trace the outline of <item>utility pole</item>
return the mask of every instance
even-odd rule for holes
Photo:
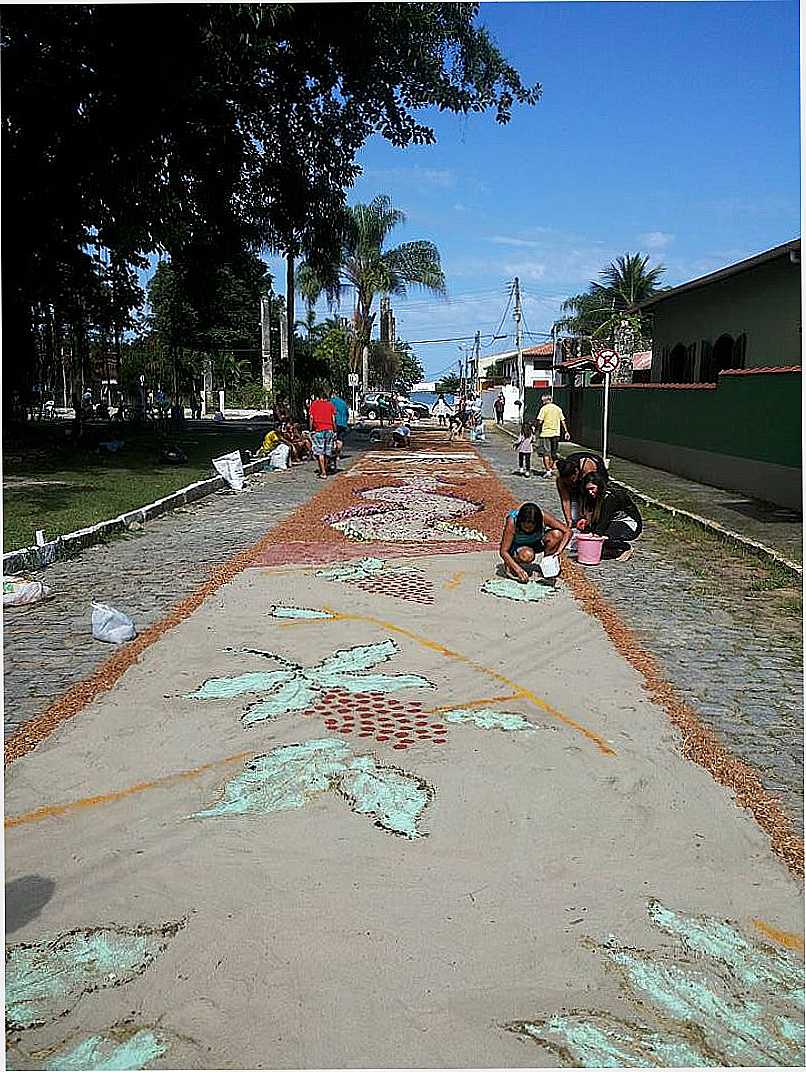
[[[262,385],[265,392],[271,392],[273,387],[273,370],[271,346],[271,324],[272,302],[271,293],[260,297],[260,312],[262,355]]]
[[[522,314],[519,278],[515,276],[514,283],[514,308],[513,315],[516,326],[517,372],[517,378],[521,401],[525,404],[525,372],[522,349],[523,342],[522,335]],[[522,417],[524,411],[522,407]]]
[[[479,373],[480,351],[480,331],[476,331],[473,352],[473,393],[477,395],[480,391],[480,377]]]
[[[557,324],[553,323],[551,328],[552,346],[552,364],[550,390],[551,397],[552,403],[554,399],[555,380],[556,376],[555,368],[557,363],[557,336],[556,332]]]
[[[286,285],[286,337],[289,402],[290,416],[295,419],[298,415],[297,404],[297,388],[295,376],[294,343],[295,313],[295,275],[294,270],[295,250],[291,248],[287,251],[286,260],[287,264]]]

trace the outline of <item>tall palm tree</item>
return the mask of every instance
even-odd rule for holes
[[[355,295],[353,368],[357,366],[358,356],[369,342],[376,314],[373,310],[374,301],[379,294],[402,295],[413,285],[441,295],[445,293],[445,281],[438,250],[433,243],[423,240],[410,241],[390,249],[382,248],[393,229],[405,221],[404,213],[393,206],[388,195],[378,195],[368,204],[357,204],[348,208],[341,244],[341,256],[337,274],[332,280],[322,280],[308,264],[302,264],[297,274],[297,287],[307,300],[316,300],[323,292],[336,303],[348,288],[353,289]]]
[[[660,278],[666,270],[664,265],[649,266],[649,255],[633,254],[628,253],[612,262],[600,272],[600,282],[591,282],[586,292],[571,297],[563,303],[562,309],[566,316],[558,321],[558,326],[580,336],[613,338],[619,327],[627,317],[627,311],[662,288],[658,286]],[[645,327],[636,319],[635,329],[641,331]]]
[[[619,257],[599,273],[602,283],[596,282],[591,283],[591,290],[594,295],[612,303],[614,312],[624,311],[651,296],[659,289],[658,283],[661,276],[666,270],[664,265],[657,265],[648,269],[649,256],[636,253]]]

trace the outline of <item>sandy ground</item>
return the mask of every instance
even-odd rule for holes
[[[803,904],[801,886],[771,854],[767,837],[704,770],[682,759],[665,713],[647,699],[640,679],[563,586],[537,603],[514,602],[479,591],[498,563],[493,549],[411,559],[432,587],[434,603],[422,604],[316,576],[317,566],[246,569],[144,653],[109,694],[95,702],[6,772],[6,882],[19,892],[7,919],[12,944],[40,941],[77,928],[184,923],[150,967],[121,986],[110,980],[37,1028],[11,1032],[10,1067],[41,1068],[52,1051],[123,1022],[157,1026],[168,1047],[152,1068],[500,1067],[557,1065],[557,1053],[506,1028],[507,1024],[582,1009],[658,1027],[650,1005],[638,1012],[624,981],[587,942],[614,935],[627,946],[683,961],[679,944],[650,924],[646,908],[651,897],[677,912],[734,921],[749,940],[760,937],[756,921],[789,937],[756,950],[790,957],[802,934]],[[201,701],[188,697],[208,679],[275,670],[280,664],[242,649],[261,649],[310,668],[339,650],[392,638],[398,650],[375,672],[420,675],[433,685],[395,692],[395,698],[432,708],[496,709],[522,715],[534,732],[514,732],[466,723],[449,725],[444,743],[417,740],[408,748],[327,728],[318,707],[245,726],[239,719],[259,695]],[[412,838],[394,835],[331,791],[311,794],[303,806],[261,814],[190,817],[221,799],[224,786],[252,758],[284,746],[328,737],[420,779],[433,791]],[[287,621],[270,616],[272,606],[326,609],[334,618]],[[23,894],[49,880],[55,885],[37,915]]]

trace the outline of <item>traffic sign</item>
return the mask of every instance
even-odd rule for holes
[[[358,387],[360,380],[359,373],[348,373],[348,385],[352,387]]]
[[[616,371],[619,365],[620,358],[617,352],[613,350],[604,350],[595,356],[594,362],[599,372],[606,373],[612,373]]]

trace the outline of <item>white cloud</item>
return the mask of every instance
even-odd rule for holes
[[[494,235],[488,239],[491,243],[507,246],[529,248],[536,248],[544,244],[536,240],[510,236]]]
[[[659,231],[650,231],[638,236],[643,245],[649,249],[655,251],[665,249],[671,244],[674,239],[674,234]]]
[[[363,173],[363,177],[383,182],[390,181],[401,181],[436,187],[442,189],[451,189],[456,187],[458,178],[457,173],[450,169],[423,168],[418,165],[414,165],[410,167],[398,167],[382,169],[366,169]]]

